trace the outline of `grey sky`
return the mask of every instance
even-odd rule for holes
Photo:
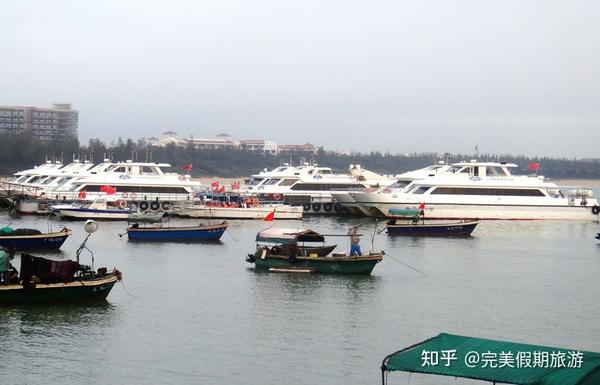
[[[335,149],[408,151],[471,152],[477,143],[482,152],[583,157],[600,157],[600,1],[452,1],[265,0],[261,1],[0,1],[0,104],[49,105],[53,102],[72,102],[80,112],[80,139],[156,136],[169,128],[185,136],[210,137],[224,131],[238,138],[268,138],[284,144],[309,142]]]

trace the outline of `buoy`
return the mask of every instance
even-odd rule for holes
[[[157,201],[153,201],[150,205],[150,209],[154,211],[156,211],[160,209],[160,203]]]
[[[140,210],[142,211],[146,211],[149,207],[149,203],[146,201],[142,201],[139,205]]]
[[[319,203],[313,203],[312,206],[313,211],[317,212],[320,211],[321,207],[321,204]]]

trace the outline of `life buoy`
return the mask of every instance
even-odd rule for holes
[[[128,193],[127,192],[123,192],[122,195],[123,198],[127,198],[128,197]]]
[[[600,212],[600,206],[596,205],[594,205],[591,210],[593,214],[598,215]]]
[[[137,197],[136,193],[133,193],[133,191],[130,195],[131,198],[133,199],[137,198]]]
[[[157,201],[152,201],[150,205],[150,209],[154,211],[156,211],[160,209],[160,203]]]
[[[303,210],[305,211],[309,211],[311,207],[311,205],[307,203],[303,205]]]
[[[321,207],[321,204],[319,203],[313,203],[312,206],[313,211],[317,212],[320,211]]]
[[[166,211],[171,209],[173,205],[172,204],[172,203],[168,201],[164,201],[163,203],[162,201],[162,209]]]
[[[323,204],[323,207],[324,211],[329,212],[333,209],[333,204],[331,203],[327,203]]]
[[[137,211],[138,207],[138,204],[135,202],[130,202],[129,207],[129,209],[133,211]]]
[[[149,207],[149,203],[146,201],[142,201],[139,205],[140,210],[142,211],[146,211]]]
[[[335,203],[333,208],[336,213],[341,213],[339,212],[343,211],[343,207],[337,203]]]
[[[185,175],[181,174],[178,176],[178,178],[180,181],[184,181],[185,179]]]
[[[280,195],[282,194],[276,193],[274,194],[273,195],[273,199],[279,201],[277,200],[281,200],[282,196]]]
[[[119,208],[124,209],[128,207],[126,206],[128,206],[126,201],[122,200],[118,200],[116,203]]]

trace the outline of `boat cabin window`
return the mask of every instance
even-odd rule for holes
[[[145,166],[141,166],[140,169],[140,173],[143,175],[156,175],[158,174],[155,168],[153,167]]]
[[[391,185],[390,184],[390,188],[397,188],[397,189],[406,187],[407,185],[411,183],[411,181],[407,180],[398,180]]]
[[[287,170],[288,167],[282,167],[284,166],[280,167],[279,167],[274,170],[274,172],[282,172],[286,170]]]
[[[499,167],[489,167],[489,165],[486,169],[486,176],[506,176],[506,173],[504,169]]]
[[[451,187],[437,187],[430,194],[455,195],[470,195],[503,196],[546,196],[543,192],[538,189],[526,189],[504,188],[473,188]]]
[[[263,186],[268,185],[275,185],[282,179],[276,178],[272,179],[267,179],[263,184]]]
[[[414,194],[423,194],[429,190],[431,188],[428,186],[421,186],[411,192]]]
[[[49,177],[47,178],[41,182],[41,184],[46,185],[47,185],[58,179],[60,179],[61,178]]]
[[[117,167],[111,170],[112,172],[123,173],[127,172],[127,168],[124,166],[121,166]]]
[[[294,184],[297,180],[295,179],[283,179],[279,186],[290,186]]]
[[[476,165],[473,169],[473,175],[475,176],[479,176],[479,167],[477,166]]]
[[[27,176],[21,176],[17,178],[13,181],[16,182],[22,182],[25,178],[26,180]]]
[[[448,172],[453,173],[457,173],[461,171],[462,167],[456,166],[452,166],[448,171]]]
[[[73,178],[67,177],[64,178],[59,178],[61,179],[57,180],[57,183],[55,183],[59,186],[61,186],[65,184]]]
[[[253,178],[249,180],[247,184],[246,182],[246,186],[255,186],[261,183],[264,179],[262,178]]]
[[[332,174],[332,170],[328,169],[320,169],[322,170],[318,170],[317,173],[323,175],[328,175]]]
[[[28,183],[36,183],[44,176],[35,176],[35,177],[29,180]]]
[[[356,188],[358,186],[355,184],[344,184],[338,183],[334,184],[326,183],[297,183],[291,187],[292,190],[315,191],[319,191],[342,190],[348,190]]]

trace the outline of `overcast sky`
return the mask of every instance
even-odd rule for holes
[[[477,143],[481,152],[600,158],[600,1],[451,0],[429,1],[284,0],[108,1],[0,1],[0,105],[26,105],[47,106],[55,102],[70,102],[80,111],[79,140],[158,136],[169,129],[184,136],[211,137],[223,131],[237,138],[262,138],[284,143],[313,143],[330,149],[405,152],[422,151],[471,153]]]

